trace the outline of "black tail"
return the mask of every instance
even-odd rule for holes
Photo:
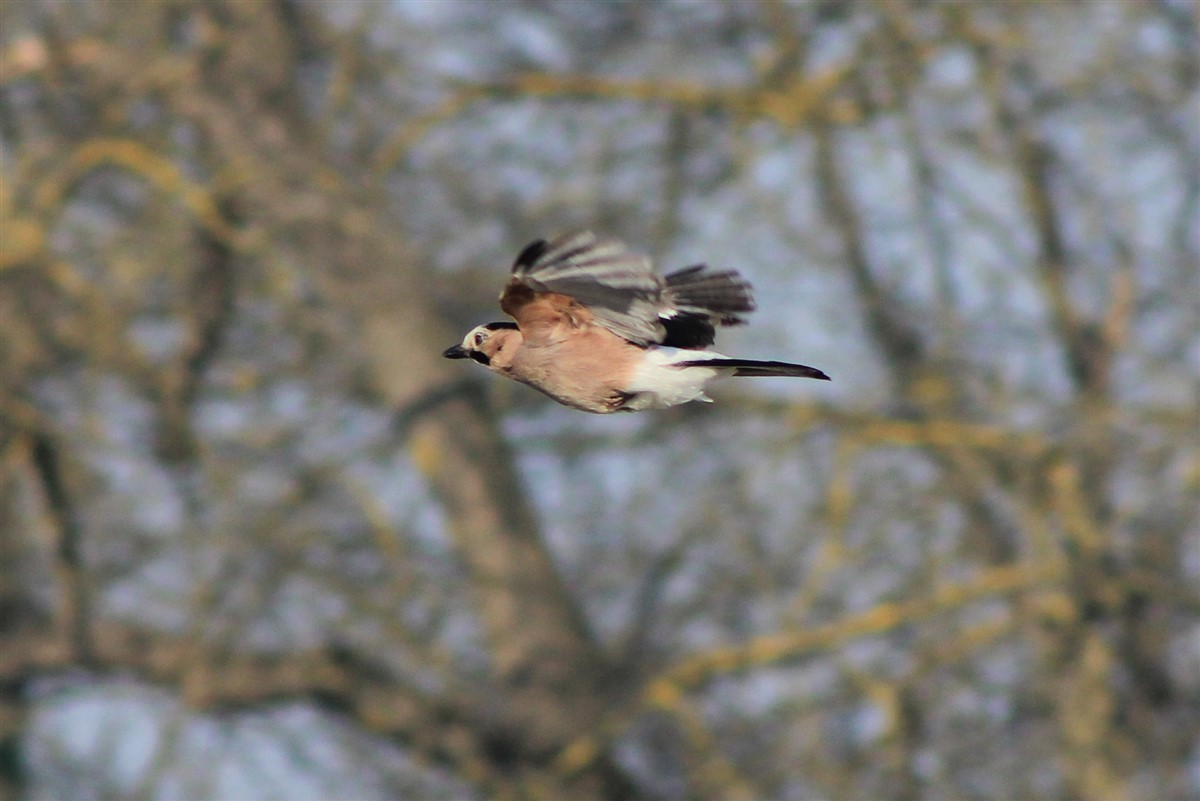
[[[831,380],[829,376],[821,370],[808,366],[777,361],[769,361],[723,358],[721,359],[710,359],[696,360],[674,363],[679,367],[715,367],[736,368],[734,376],[778,376],[801,377],[823,380]]]
[[[750,285],[735,271],[709,272],[705,264],[698,264],[678,271],[666,276],[665,300],[679,312],[705,315],[722,324],[728,325],[743,322],[737,315],[754,311],[755,305]]]

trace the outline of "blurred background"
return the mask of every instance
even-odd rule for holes
[[[0,799],[1200,799],[1200,43],[1195,2],[938,2],[274,1],[49,2],[0,3],[0,611]],[[739,356],[803,361],[830,372],[832,384],[770,379],[723,384],[714,403],[638,415],[586,416],[439,353],[476,323],[502,318],[495,301],[514,253],[530,239],[583,227],[624,240],[670,269],[701,261],[742,271],[757,287],[754,325],[723,333],[718,348]]]

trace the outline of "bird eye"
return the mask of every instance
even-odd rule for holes
[[[478,332],[474,337],[474,344],[477,346],[482,345],[484,340],[484,336],[482,332]]]

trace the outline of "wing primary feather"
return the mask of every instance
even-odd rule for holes
[[[533,266],[546,252],[549,243],[544,239],[538,239],[531,242],[522,249],[514,261],[512,268],[512,273],[522,272]]]
[[[542,244],[530,255],[534,256],[523,267],[524,272],[538,272],[551,269],[595,247],[598,243],[595,235],[589,231],[580,231],[567,234],[548,242],[540,240]]]
[[[706,314],[718,320],[723,324],[735,324],[743,322],[737,315],[754,311],[756,307],[751,286],[735,271],[712,272],[703,264],[698,264],[670,274],[665,279],[664,301],[668,307],[667,316],[674,312]]]

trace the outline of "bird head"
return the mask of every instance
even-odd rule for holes
[[[444,358],[457,359],[469,358],[487,367],[494,369],[493,360],[500,353],[510,351],[520,335],[516,324],[508,322],[495,322],[477,326],[467,333],[461,343],[450,347],[443,352]]]

